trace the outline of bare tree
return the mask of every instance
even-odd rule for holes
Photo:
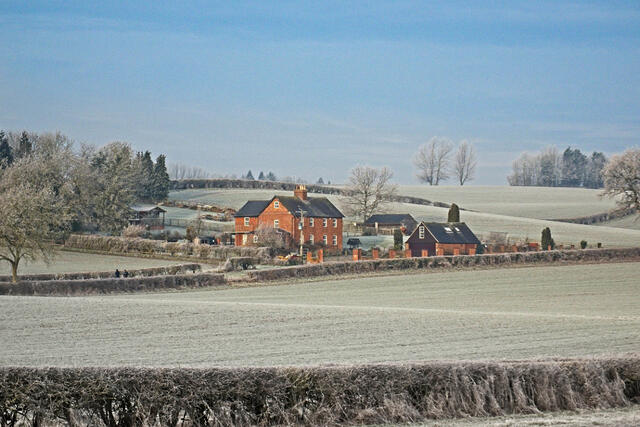
[[[474,179],[476,164],[477,164],[474,146],[466,141],[462,141],[458,148],[456,155],[454,166],[454,174],[461,186],[462,186],[468,181]]]
[[[211,174],[203,169],[199,167],[193,166],[189,166],[182,163],[171,163],[169,166],[169,174],[170,178],[174,180],[191,179],[205,179],[210,178]]]
[[[449,139],[437,137],[432,137],[427,143],[421,146],[415,156],[414,163],[419,171],[417,175],[420,181],[433,185],[439,185],[440,182],[449,178],[450,158],[453,145]]]
[[[389,183],[393,175],[391,170],[385,167],[378,169],[366,166],[358,166],[352,170],[348,182],[348,193],[346,201],[348,213],[359,218],[364,222],[370,215],[387,202],[397,193],[397,185]]]
[[[611,197],[616,197],[620,206],[626,209],[640,211],[640,148],[627,149],[623,154],[612,156],[603,169],[604,189],[603,195]]]
[[[3,183],[0,193],[0,259],[10,263],[12,271],[12,282],[16,282],[19,264],[23,260],[29,260],[33,261],[41,259],[48,263],[54,253],[53,241],[59,235],[62,225],[69,218],[65,217],[57,199],[50,187],[34,187],[27,184],[6,187]]]
[[[289,247],[292,242],[288,242],[285,236],[281,230],[278,230],[273,227],[266,224],[262,224],[255,230],[255,236],[257,236],[257,245],[262,246],[271,247],[280,249]]]

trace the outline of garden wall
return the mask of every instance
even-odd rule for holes
[[[35,281],[58,280],[79,280],[88,279],[109,278],[114,276],[114,270],[106,272],[87,272],[65,273],[43,274],[22,274],[18,276],[21,281]],[[195,273],[201,271],[201,265],[192,263],[178,265],[131,270],[128,270],[130,277],[142,277],[166,275],[172,275],[190,273]],[[7,282],[11,281],[11,276],[5,275],[0,275],[0,282]]]
[[[257,258],[264,262],[270,262],[274,255],[273,248],[259,247],[221,246],[209,245],[196,245],[192,243],[177,243],[138,238],[128,238],[112,236],[90,235],[71,235],[65,242],[65,247],[104,252],[114,254],[124,254],[161,255],[167,257],[173,257],[188,258],[205,262],[209,260],[214,261],[224,261],[231,257],[248,257]]]
[[[206,287],[225,285],[226,281],[223,274],[202,274],[173,275],[127,278],[111,278],[76,280],[23,281],[16,283],[0,283],[0,295],[76,295],[122,293],[133,292]]]
[[[597,249],[529,252],[479,255],[469,256],[465,255],[457,256],[441,256],[418,258],[381,259],[361,261],[329,262],[320,264],[296,266],[252,271],[248,272],[250,279],[256,281],[279,280],[298,277],[309,277],[348,274],[360,274],[381,271],[417,269],[462,268],[479,266],[513,264],[528,264],[562,262],[591,262],[630,259],[640,259],[640,248],[628,248],[624,249]]]
[[[311,367],[174,369],[132,368],[35,368],[0,367],[0,425],[49,425],[53,424],[109,426],[158,425],[166,426],[313,425],[404,423],[458,417],[479,417],[567,410],[576,410],[624,407],[640,400],[640,359],[636,356],[625,358],[512,362],[432,362],[396,365],[378,365]]]

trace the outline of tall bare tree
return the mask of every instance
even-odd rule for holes
[[[65,209],[61,209],[59,200],[55,196],[50,187],[35,187],[25,184],[7,187],[1,182],[0,197],[0,259],[10,263],[12,272],[12,282],[16,282],[18,277],[18,268],[21,261],[26,260],[34,261],[40,259],[48,262],[54,254],[53,240],[58,237],[64,221],[69,219],[62,215]]]
[[[627,149],[623,154],[612,156],[605,166],[602,173],[604,180],[604,195],[617,198],[619,205],[624,208],[640,212],[640,148]]]
[[[203,169],[199,167],[193,166],[189,166],[182,163],[173,163],[169,165],[168,172],[171,179],[177,180],[188,179],[205,179],[210,178],[211,174]]]
[[[476,166],[477,162],[475,152],[473,145],[466,141],[462,141],[459,146],[456,155],[454,165],[454,174],[460,185],[463,186],[466,182],[474,179]]]
[[[453,145],[449,139],[437,137],[432,137],[428,142],[420,147],[414,159],[414,164],[419,170],[417,175],[420,181],[432,185],[439,185],[440,182],[449,178],[450,170],[450,159]]]
[[[379,208],[391,199],[397,192],[397,186],[390,182],[393,175],[392,171],[385,167],[378,169],[366,166],[358,166],[352,170],[348,182],[348,193],[346,203],[348,213],[362,220],[363,222]]]

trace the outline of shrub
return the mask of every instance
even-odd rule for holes
[[[122,236],[126,238],[136,238],[141,237],[147,234],[147,231],[145,227],[141,225],[128,225],[122,232]]]
[[[403,246],[403,234],[401,230],[399,229],[394,229],[394,236],[393,234],[394,240],[394,249],[397,250],[402,250]]]
[[[542,250],[554,249],[555,247],[555,243],[551,235],[551,231],[549,227],[547,227],[543,229],[541,237],[541,242]]]
[[[580,243],[581,250],[582,249],[586,249],[587,245],[588,242],[586,240],[582,240]]]
[[[448,212],[448,217],[447,222],[451,223],[460,222],[460,214],[459,207],[454,203],[453,203],[450,208]]]

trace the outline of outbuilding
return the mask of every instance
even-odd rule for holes
[[[472,255],[476,253],[476,248],[481,242],[469,228],[465,223],[429,223],[421,222],[409,237],[405,243],[405,250],[410,249],[412,257],[430,256],[439,255]]]
[[[386,232],[390,235],[396,229],[401,229],[405,235],[410,235],[415,229],[418,223],[409,213],[405,214],[376,214],[371,216],[366,220],[364,225],[369,228],[374,228],[377,234]]]

